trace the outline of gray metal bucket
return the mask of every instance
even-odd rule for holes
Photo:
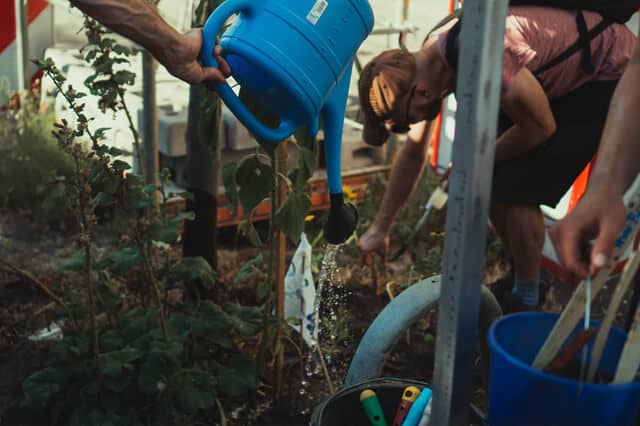
[[[380,402],[388,424],[392,423],[398,405],[401,399],[403,390],[408,386],[415,386],[419,388],[432,387],[426,383],[408,379],[386,378],[381,378],[363,382],[343,389],[317,406],[310,420],[310,426],[371,426],[360,404],[359,396],[363,390],[368,389],[375,391]],[[483,415],[476,407],[470,406],[470,426],[487,426]]]

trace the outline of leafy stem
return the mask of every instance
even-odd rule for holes
[[[135,152],[136,150],[136,156],[138,160],[138,164],[140,169],[140,174],[144,176],[146,175],[145,171],[145,167],[142,155],[141,143],[141,139],[138,131],[135,126],[133,122],[132,116],[129,109],[124,97],[124,91],[120,90],[119,93],[119,97],[122,109],[125,113],[134,142]]]

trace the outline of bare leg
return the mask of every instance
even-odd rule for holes
[[[522,298],[523,302],[528,305],[534,306],[538,304],[538,294],[540,265],[545,235],[545,228],[542,214],[539,207],[528,205],[498,204],[492,207],[492,220],[500,237],[509,248],[513,257],[515,276],[514,294]]]

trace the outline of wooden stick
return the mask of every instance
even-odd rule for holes
[[[636,250],[626,264],[620,281],[617,285],[611,301],[605,315],[598,332],[593,346],[590,364],[587,374],[587,381],[591,382],[594,380],[609,333],[617,312],[624,296],[640,265],[640,256]]]
[[[43,283],[30,273],[15,266],[5,261],[0,259],[0,265],[3,270],[16,274],[33,283],[39,288],[52,300],[56,303],[64,310],[74,326],[75,330],[79,330],[79,325],[65,302],[56,295]]]
[[[562,370],[566,368],[569,363],[584,346],[588,344],[588,343],[595,334],[597,330],[596,328],[589,328],[589,329],[578,332],[572,341],[564,347],[564,349],[559,352],[545,369],[545,371],[555,374],[559,374]]]
[[[586,300],[586,294],[585,281],[583,280],[573,294],[569,302],[534,360],[532,367],[542,370],[548,365],[558,352],[584,313]],[[597,273],[592,281],[591,300],[595,297],[603,286],[615,264],[632,242],[637,232],[640,213],[640,174],[625,194],[624,203],[627,209],[626,224],[617,242],[608,265]]]
[[[322,350],[321,349],[319,341],[316,344],[316,348],[324,374],[328,384],[330,393],[331,395],[335,394],[335,388],[332,381],[327,367],[325,361]]]
[[[282,321],[286,321],[285,314],[285,291],[284,280],[286,272],[286,238],[284,233],[279,229],[275,229],[276,234],[274,240],[276,247],[275,251],[276,255],[275,271],[276,299],[276,310],[278,318]],[[282,176],[288,176],[288,141],[279,142],[276,152],[277,157],[276,164],[277,181],[276,198],[276,209],[281,207],[285,203],[287,196],[288,188],[286,183]],[[276,358],[276,385],[275,387],[277,399],[281,396],[284,388],[284,345],[278,345],[281,349]],[[283,340],[283,334],[281,330],[277,338]]]
[[[629,383],[633,381],[640,365],[640,306],[638,306],[635,313],[633,322],[620,358],[614,379],[612,384],[622,384]]]

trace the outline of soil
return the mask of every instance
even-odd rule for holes
[[[45,359],[47,343],[33,343],[26,337],[46,325],[47,313],[55,308],[49,298],[28,279],[14,273],[0,272],[0,414],[0,425],[45,425],[46,421],[36,418],[20,407],[22,396],[20,383],[33,371],[41,366]],[[227,425],[306,425],[314,408],[331,394],[326,376],[318,363],[314,361],[311,376],[306,375],[304,365],[307,360],[307,350],[294,332],[292,340],[286,344],[285,367],[286,391],[278,398],[274,397],[273,376],[265,375],[254,399],[240,402],[223,400]],[[32,220],[28,212],[6,212],[0,212],[0,259],[28,272],[52,289],[72,278],[55,269],[61,260],[67,258],[76,250],[73,230],[54,229]],[[323,344],[324,355],[332,355],[327,370],[335,387],[339,388],[360,339],[373,320],[389,301],[388,293],[376,294],[376,283],[380,281],[379,269],[362,265],[356,246],[343,248],[338,257],[341,285],[335,291],[343,294],[349,314],[349,334],[339,342]],[[431,313],[419,321],[398,344],[385,367],[384,376],[409,378],[430,382],[433,369],[436,325],[437,315]],[[219,282],[232,283],[241,265],[266,249],[253,248],[236,239],[233,230],[224,230],[220,232],[218,256]],[[413,268],[415,259],[408,253],[388,265],[386,275],[382,275],[383,284],[393,280],[395,286],[391,287],[396,294],[405,286],[419,278]],[[545,309],[559,311],[570,296],[570,288],[554,282],[550,287]],[[228,285],[226,298],[246,303],[255,302],[255,281],[237,286]],[[504,256],[500,255],[485,270],[485,283],[492,283],[509,272]],[[481,381],[480,368],[475,366],[473,403],[483,411],[486,407],[486,389]],[[594,312],[604,312],[605,301],[594,307]],[[294,252],[288,251],[288,260]]]

